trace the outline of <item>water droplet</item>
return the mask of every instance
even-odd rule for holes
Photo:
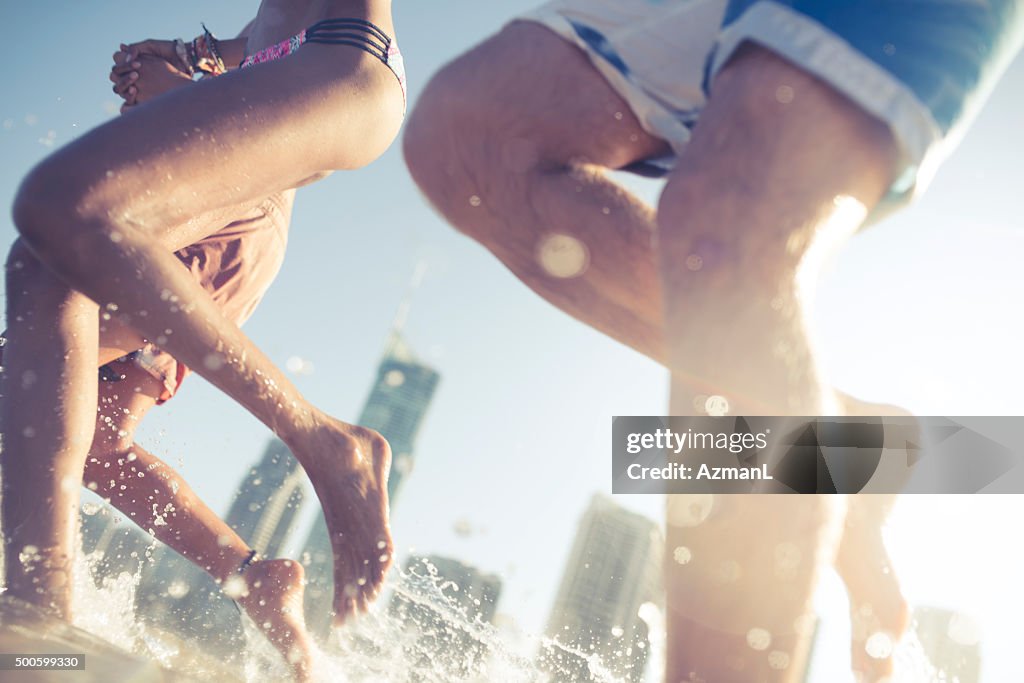
[[[474,207],[479,207],[483,203],[480,197],[476,195],[472,195],[469,199],[469,204]]]
[[[757,651],[763,651],[768,649],[772,641],[772,635],[768,630],[756,627],[751,629],[747,632],[746,638],[748,646]]]
[[[892,637],[887,633],[879,631],[875,633],[868,638],[865,644],[865,650],[868,655],[875,659],[886,659],[892,655],[894,644]]]
[[[227,578],[222,585],[222,589],[225,595],[232,599],[236,600],[240,598],[245,597],[249,594],[248,584],[242,576],[235,575]]]
[[[791,660],[789,654],[780,650],[772,650],[768,656],[768,663],[770,667],[775,670],[784,670],[788,668]]]
[[[795,96],[794,90],[791,86],[785,85],[780,85],[776,90],[775,97],[778,102],[782,104],[788,104],[792,102]]]
[[[679,565],[687,565],[692,559],[692,553],[690,549],[684,546],[678,546],[673,553],[673,558]]]
[[[581,276],[587,269],[589,265],[589,253],[583,242],[576,238],[569,235],[557,233],[550,233],[542,238],[539,243],[537,253],[537,258],[544,271],[551,276],[563,279],[569,279]]]
[[[167,589],[167,593],[171,598],[180,599],[184,597],[188,594],[190,589],[188,584],[183,581],[177,580],[169,584]]]
[[[981,639],[981,630],[979,624],[969,616],[958,612],[951,617],[947,629],[947,634],[951,640],[961,645],[968,646],[973,646],[979,643]]]
[[[709,416],[725,416],[729,411],[730,406],[728,401],[724,396],[714,395],[707,398],[704,408]]]

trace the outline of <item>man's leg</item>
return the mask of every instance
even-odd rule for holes
[[[413,177],[438,210],[458,229],[482,243],[525,283],[557,307],[646,354],[654,355],[662,340],[657,272],[653,264],[654,216],[652,209],[605,176],[607,171],[666,151],[666,144],[645,132],[627,105],[578,48],[539,24],[517,21],[435,74],[409,119],[404,140],[405,155]]]
[[[747,46],[713,80],[710,99],[681,164],[670,179],[659,205],[659,238],[669,366],[673,374],[671,412],[692,413],[698,395],[713,393],[725,398],[732,414],[835,415],[835,396],[821,381],[804,319],[817,271],[828,247],[851,234],[892,183],[897,151],[887,128],[821,82],[765,50]],[[801,657],[810,635],[799,626],[809,612],[819,561],[833,554],[837,519],[825,497],[767,496],[716,496],[717,510],[703,523],[691,528],[678,526],[669,506],[668,546],[687,546],[694,560],[685,565],[668,562],[668,680],[731,680],[740,674],[747,680],[793,680],[795,673],[782,665]],[[730,585],[709,592],[706,587],[723,565],[732,568]],[[779,558],[788,558],[783,571],[777,571]]]
[[[405,156],[420,187],[455,226],[487,247],[537,293],[569,314],[660,362],[665,363],[662,323],[662,299],[653,237],[656,227],[652,210],[604,176],[602,166],[621,166],[660,150],[660,143],[646,135],[621,99],[579,51],[539,25],[515,24],[442,70],[427,88],[412,114],[405,138]],[[543,268],[538,258],[543,239],[553,233],[571,235],[587,248],[591,265],[578,277],[564,278]],[[882,596],[900,596],[893,574],[880,571],[868,580],[856,573],[852,562],[839,562],[838,567],[856,603],[879,602]],[[843,546],[847,548],[882,548],[879,527],[885,515],[875,515],[876,525],[852,524]],[[842,395],[842,414],[894,414],[891,407],[864,403]],[[582,94],[572,102],[552,95],[570,87]],[[546,67],[532,71],[534,59]],[[680,544],[670,541],[669,554]],[[481,188],[488,188],[487,202]]]
[[[125,378],[118,382],[101,382],[95,438],[86,461],[84,480],[87,486],[103,497],[135,523],[207,572],[222,585],[230,578],[241,576],[245,581],[245,594],[237,599],[257,626],[282,654],[301,681],[311,676],[313,644],[305,627],[302,604],[303,580],[301,564],[292,560],[263,559],[244,565],[252,549],[193,492],[188,483],[163,461],[134,443],[134,433],[139,423],[155,404],[163,388],[161,383],[133,363],[118,366]]]

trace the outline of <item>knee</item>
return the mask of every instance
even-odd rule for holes
[[[33,169],[22,182],[16,194],[12,210],[14,224],[22,240],[36,249],[41,248],[56,237],[56,233],[67,221],[73,211],[73,201],[69,192],[65,192],[65,185],[55,164],[48,160]]]
[[[696,296],[721,297],[723,290],[746,286],[769,287],[788,277],[782,253],[769,235],[757,233],[757,226],[722,215],[709,215],[708,208],[721,209],[722,203],[715,198],[719,193],[712,180],[702,173],[684,173],[676,171],[666,185],[657,206],[658,242],[663,275],[669,287],[690,289]]]
[[[101,410],[98,414],[93,439],[86,462],[84,473],[86,482],[100,482],[120,479],[125,476],[139,476],[131,453],[133,444],[132,432],[124,430],[117,420],[107,415]]]
[[[101,199],[100,183],[91,183],[81,169],[58,158],[50,158],[32,170],[19,187],[12,208],[14,224],[22,240],[36,257],[52,268],[59,268],[66,262],[77,262],[84,259],[90,241],[100,234],[110,235],[104,228],[109,225],[114,208]]]
[[[28,246],[23,238],[18,238],[9,250],[5,265],[5,277],[6,291],[9,305],[17,307],[19,302],[30,300],[33,309],[43,310],[43,300],[61,303],[73,295],[73,291],[55,276],[36,256]],[[53,306],[47,306],[48,310]]]
[[[473,115],[476,107],[464,69],[457,60],[445,67],[432,78],[418,100],[408,119],[403,139],[403,151],[407,165],[414,180],[421,190],[440,211],[449,217],[455,210],[458,196],[467,200],[473,193],[474,179],[486,166],[483,158],[483,149],[473,142],[481,142],[483,120]]]
[[[502,201],[521,205],[530,180],[541,170],[543,151],[532,129],[528,108],[504,101],[478,63],[488,60],[492,46],[484,45],[450,63],[432,78],[410,116],[403,139],[403,152],[412,177],[433,205],[459,230],[481,241],[487,240],[481,232],[481,212],[490,207],[493,213],[503,213]]]
[[[691,159],[687,165],[676,169],[666,184],[657,206],[658,241],[662,270],[668,286],[691,289],[697,297],[719,297],[729,292],[772,292],[785,299],[795,294],[801,282],[814,272],[833,247],[846,238],[860,221],[855,211],[849,217],[837,215],[834,198],[810,202],[773,195],[774,189],[760,187],[748,177],[711,162],[704,164]]]

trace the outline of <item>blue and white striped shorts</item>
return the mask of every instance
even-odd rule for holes
[[[709,95],[715,75],[742,43],[750,41],[773,51],[826,82],[890,127],[901,150],[902,170],[890,192],[889,200],[904,200],[920,192],[971,121],[1024,39],[1024,0],[554,0],[519,18],[540,23],[581,48],[617,92],[625,99],[645,130],[670,144],[672,156],[648,160],[630,169],[650,175],[666,173],[685,147]]]

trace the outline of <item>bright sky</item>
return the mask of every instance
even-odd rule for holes
[[[407,176],[397,146],[367,170],[335,176],[299,193],[286,266],[246,330],[279,365],[296,355],[314,363],[315,373],[294,379],[311,400],[343,419],[355,420],[370,385],[387,329],[417,261],[425,260],[429,268],[406,327],[409,343],[442,373],[442,382],[419,442],[416,466],[393,513],[398,548],[449,554],[505,576],[506,587],[500,607],[530,632],[542,631],[578,518],[593,491],[610,488],[608,455],[611,415],[662,414],[667,404],[667,377],[660,367],[568,319],[530,293],[479,247],[449,229],[426,205]],[[1020,347],[1024,238],[1018,204],[1024,181],[1020,139],[1024,62],[1018,59],[960,149],[940,173],[924,201],[853,241],[828,273],[819,292],[818,326],[835,384],[865,398],[900,403],[920,414],[1024,414]],[[4,3],[0,14],[8,38],[0,43],[0,63],[6,64],[5,95],[0,103],[0,204],[9,206],[19,180],[36,161],[117,111],[107,78],[111,54],[122,41],[196,34],[201,20],[221,35],[230,35],[250,19],[256,3],[177,2],[136,4],[67,1]],[[1021,536],[1022,498],[919,497],[900,504],[889,535],[912,602],[968,608],[984,626],[987,681],[1024,678],[1011,635],[1019,625],[1024,559],[1006,538]],[[139,441],[174,463],[215,510],[225,511],[239,478],[264,447],[268,431],[197,377],[191,377],[177,398],[154,412]],[[407,61],[412,102],[437,67],[536,1],[447,1],[443,3],[396,2],[398,37]],[[658,518],[661,499],[639,495],[620,502]],[[629,185],[653,200],[659,186],[634,179]],[[822,604],[841,618],[835,591],[825,591]],[[14,232],[7,215],[0,224],[0,242],[11,242]],[[456,522],[473,530],[468,536],[455,533]]]

